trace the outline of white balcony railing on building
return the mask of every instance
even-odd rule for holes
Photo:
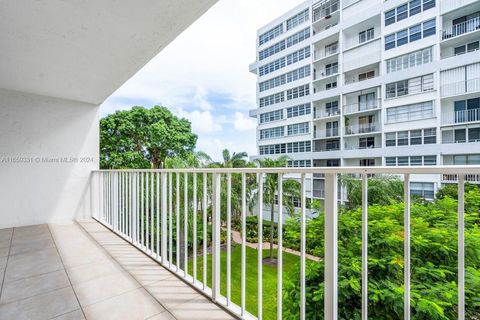
[[[441,89],[441,96],[444,97],[452,96],[475,92],[480,92],[480,78],[475,78],[471,79],[445,84],[442,84]]]
[[[338,49],[338,43],[337,45],[326,47],[325,46],[324,50],[319,50],[315,51],[314,56],[314,60],[317,60],[331,56],[339,52]]]
[[[331,15],[339,10],[340,2],[339,0],[331,0],[329,1],[322,1],[318,2],[318,6],[316,3],[313,7],[313,22],[315,22],[323,19],[327,19],[331,17]]]
[[[338,66],[332,66],[334,67],[324,68],[326,69],[315,70],[314,76],[314,80],[318,80],[322,79],[338,74]]]
[[[339,129],[337,128],[333,129],[326,129],[318,130],[314,131],[314,138],[330,138],[339,137]]]
[[[480,121],[480,109],[476,108],[476,109],[465,110],[450,112],[446,112],[442,114],[442,125],[457,124],[461,123],[476,122]]]
[[[461,35],[479,30],[480,30],[480,17],[476,17],[474,18],[473,18],[457,24],[453,24],[453,25],[449,27],[444,29],[442,33],[442,40],[444,40],[456,37]]]
[[[332,117],[340,115],[340,109],[331,109],[329,110],[317,108],[315,111],[314,118],[317,119]]]
[[[154,170],[94,171],[91,181],[91,216],[198,290],[243,319],[255,319],[253,315],[247,312],[246,305],[247,282],[246,253],[247,188],[251,187],[251,180],[256,181],[257,212],[263,212],[263,186],[265,175],[277,174],[278,202],[278,211],[283,213],[283,195],[282,188],[285,175],[297,175],[300,183],[300,240],[299,319],[306,319],[306,220],[306,189],[308,182],[306,174],[325,174],[323,193],[325,218],[324,229],[324,302],[323,319],[336,319],[338,311],[338,196],[340,188],[338,184],[340,174],[360,174],[362,181],[362,220],[361,297],[362,315],[366,318],[370,301],[368,294],[369,273],[368,268],[368,175],[377,174],[402,175],[404,182],[404,281],[402,289],[404,293],[404,313],[410,315],[411,265],[410,175],[421,174],[458,175],[458,283],[457,290],[458,302],[456,308],[460,319],[465,318],[465,275],[464,174],[480,176],[480,166],[426,166],[420,167],[351,167],[271,168],[191,169]],[[232,270],[232,181],[234,176],[239,185],[241,252],[241,266]],[[278,221],[277,293],[276,309],[278,319],[282,319],[283,303],[283,217],[279,214]],[[257,313],[259,319],[263,318],[263,220],[258,219],[258,248],[257,285]],[[232,272],[240,272],[240,298],[235,304],[232,300]],[[226,273],[222,274],[221,252],[224,247],[226,253],[225,266]],[[197,256],[201,256],[203,265],[201,279],[197,268]],[[207,281],[207,270],[211,266],[211,281]],[[221,291],[221,280],[224,276],[225,289]],[[212,240],[208,240],[207,229],[211,230]],[[211,253],[211,264],[207,265],[207,257]],[[227,236],[222,244],[222,234]]]
[[[357,150],[370,149],[379,148],[380,146],[374,144],[368,145],[364,144],[360,145],[357,141],[357,143],[345,143],[345,150]]]
[[[346,126],[345,129],[345,134],[347,135],[360,134],[367,133],[376,132],[380,130],[380,126],[379,123],[369,123],[365,124],[362,124]]]
[[[458,175],[452,174],[446,174],[442,175],[442,182],[449,183],[457,183],[458,181]],[[468,174],[464,176],[464,181],[472,183],[480,183],[480,174]]]
[[[381,99],[376,99],[378,100],[368,101],[364,103],[356,103],[345,105],[343,111],[345,115],[355,113],[372,110],[379,109],[381,103]]]

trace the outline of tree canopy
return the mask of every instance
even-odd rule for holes
[[[167,108],[160,106],[155,106],[149,109],[139,106],[126,111],[118,111],[100,120],[100,166],[104,169],[139,168],[147,169],[152,168],[164,168],[167,157],[182,157],[193,151],[198,137],[191,130],[191,125],[188,120],[174,116]]]

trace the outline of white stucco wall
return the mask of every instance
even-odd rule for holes
[[[11,91],[0,89],[0,228],[51,222],[67,222],[77,217],[90,216],[90,171],[98,168],[98,130],[99,109],[96,105]],[[62,162],[44,162],[45,158],[52,159],[67,158]],[[18,157],[25,159],[11,159]]]

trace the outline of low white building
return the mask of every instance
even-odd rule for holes
[[[480,56],[479,52],[480,28],[480,2],[468,0],[404,0],[382,1],[378,0],[316,1],[307,0],[257,31],[257,59],[250,67],[251,72],[257,74],[257,109],[251,111],[251,116],[258,119],[257,140],[259,157],[289,156],[292,160],[289,165],[293,167],[326,166],[399,166],[471,164],[480,164]],[[431,199],[436,189],[443,183],[455,181],[455,176],[416,175],[412,180],[411,192]],[[318,175],[311,177],[310,197],[324,198],[324,177]],[[480,176],[467,176],[468,181],[479,183]]]

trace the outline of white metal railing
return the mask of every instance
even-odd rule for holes
[[[364,103],[356,103],[345,105],[343,111],[345,115],[365,111],[379,109],[381,103],[381,99],[377,99],[372,101],[367,101]]]
[[[325,78],[334,75],[338,74],[338,65],[335,66],[318,70],[315,70],[314,76],[314,80],[324,79]]]
[[[315,51],[314,56],[314,60],[316,60],[328,57],[335,54],[339,52],[338,48],[338,44],[335,45],[326,47],[322,50],[319,50]]]
[[[458,182],[458,175],[452,174],[443,174],[442,177],[442,181],[448,183],[454,183]],[[468,174],[464,176],[464,180],[467,182],[474,183],[480,183],[480,174]]]
[[[339,9],[339,0],[331,0],[329,1],[320,1],[318,4],[320,5],[314,4],[313,7],[313,22],[320,21],[318,20],[324,19],[328,19],[333,13],[338,11]]]
[[[480,30],[480,17],[475,17],[473,18],[468,20],[457,24],[453,24],[453,25],[449,27],[444,29],[442,33],[442,40],[452,38],[468,33],[478,30]]]
[[[91,183],[92,217],[96,219],[201,292],[211,297],[213,301],[244,319],[256,318],[246,310],[246,243],[247,187],[251,187],[247,181],[257,181],[258,212],[263,212],[263,182],[267,174],[277,174],[279,212],[283,212],[283,196],[282,187],[285,175],[300,176],[301,227],[300,266],[300,310],[299,319],[305,319],[306,305],[305,269],[306,265],[306,174],[323,174],[325,178],[321,195],[324,199],[325,223],[325,244],[323,261],[325,266],[324,291],[324,319],[337,319],[338,297],[338,212],[337,203],[339,191],[338,180],[340,174],[360,174],[362,185],[362,318],[367,319],[369,301],[367,288],[368,280],[368,177],[375,174],[402,175],[404,182],[404,226],[405,230],[404,251],[404,301],[405,319],[410,319],[410,270],[411,266],[410,251],[410,176],[416,174],[437,174],[446,177],[455,177],[458,182],[458,319],[465,319],[464,180],[471,176],[480,177],[480,166],[423,166],[419,167],[322,167],[300,168],[240,168],[218,169],[126,170],[99,170],[92,173]],[[232,178],[234,174],[240,186],[241,218],[241,297],[239,305],[231,301],[231,264]],[[278,320],[282,318],[283,297],[282,293],[283,219],[281,213],[278,218],[278,237],[277,282],[278,298],[276,307]],[[258,318],[262,319],[262,241],[262,219],[259,219],[258,228],[259,237],[258,254]],[[226,245],[226,295],[221,294],[221,248]],[[207,255],[212,252],[212,275],[211,288],[207,284]],[[197,265],[197,253],[203,257],[203,281],[199,280]],[[203,237],[201,242],[198,241],[198,226],[202,226]],[[207,228],[212,230],[212,242],[207,241]],[[226,244],[221,243],[221,232],[226,232]],[[193,261],[192,268],[189,267],[189,259]],[[222,202],[224,206],[226,212],[222,212]]]
[[[444,97],[453,96],[467,93],[476,92],[480,91],[480,78],[475,78],[446,84],[442,84],[441,89],[441,96]]]
[[[469,110],[463,110],[459,111],[449,112],[442,113],[442,125],[453,124],[461,123],[476,122],[480,121],[480,109],[471,109]]]
[[[345,129],[345,134],[348,135],[358,134],[375,132],[380,130],[380,125],[377,123],[368,123],[366,124],[361,124],[346,126]]]
[[[339,108],[335,109],[331,109],[327,111],[325,108],[317,108],[315,111],[314,118],[317,119],[325,118],[330,117],[336,116],[340,115],[340,110]]]
[[[337,128],[333,129],[323,129],[314,131],[314,138],[330,138],[339,137],[339,129]]]

